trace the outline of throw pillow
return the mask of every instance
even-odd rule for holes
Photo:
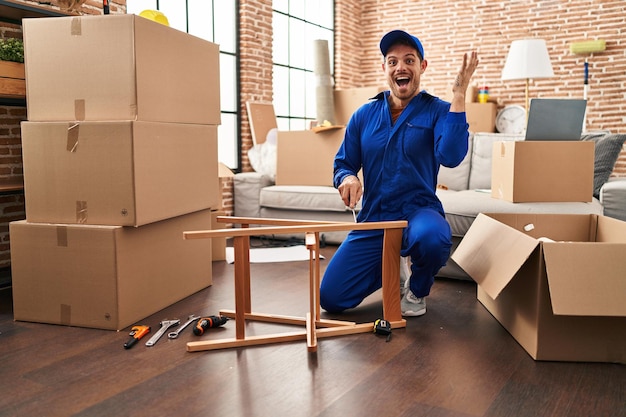
[[[623,145],[626,140],[626,134],[608,134],[604,135],[593,134],[583,135],[582,139],[595,142],[594,178],[594,188],[593,193],[594,197],[599,198],[599,193],[601,188],[608,180],[614,168],[616,162],[622,149]]]
[[[254,146],[248,150],[248,156],[250,164],[256,172],[269,176],[270,178],[274,178],[276,174],[277,156],[277,128],[272,128],[267,133],[265,142]]]

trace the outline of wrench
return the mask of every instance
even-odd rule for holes
[[[164,320],[160,322],[161,328],[146,342],[146,346],[150,347],[154,345],[159,339],[167,330],[169,328],[177,325],[181,322],[179,321],[181,320],[178,319],[174,320]]]
[[[190,315],[188,318],[187,322],[185,322],[182,326],[178,327],[175,331],[168,333],[168,338],[172,339],[176,339],[183,330],[188,326],[200,318],[200,316]]]

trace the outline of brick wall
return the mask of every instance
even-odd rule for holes
[[[499,107],[510,104],[524,105],[524,81],[501,81],[500,76],[511,41],[526,38],[544,38],[547,43],[555,74],[555,78],[531,80],[530,97],[545,97],[582,98],[584,56],[570,54],[569,49],[570,42],[598,39],[606,39],[606,51],[589,56],[590,74],[590,86],[587,129],[592,130],[610,130],[616,133],[626,133],[626,26],[624,22],[626,3],[622,0],[581,0],[577,1],[515,0],[494,1],[490,0],[441,1],[437,2],[426,0],[364,0],[344,9],[340,1],[336,16],[337,34],[356,32],[359,38],[337,44],[335,59],[335,84],[339,88],[375,85],[384,85],[378,41],[387,30],[399,28],[412,32],[422,40],[429,66],[422,80],[422,87],[440,96],[445,96],[459,66],[464,52],[474,49],[479,52],[481,63],[474,77],[475,83],[488,85],[492,96],[497,97]],[[626,150],[616,165],[615,175],[626,175]],[[350,15],[354,9],[360,11],[360,18]]]
[[[20,122],[26,119],[26,109],[22,107],[0,105],[0,183],[21,183],[23,172],[22,168]],[[0,192],[0,269],[8,267],[10,263],[9,223],[16,220],[25,219],[24,195],[20,192]],[[0,38],[22,38],[21,26],[7,23],[2,23],[0,27]]]
[[[247,151],[253,144],[246,108],[246,101],[271,103],[273,94],[272,79],[272,0],[240,0],[240,81],[241,101],[240,105],[242,149],[242,161],[241,165],[242,171],[252,171],[247,155]]]
[[[24,107],[0,106],[0,181],[10,181],[15,178],[20,182],[23,174],[22,166],[21,147],[20,122],[26,119],[26,111]],[[25,219],[24,195],[20,192],[2,193],[0,195],[0,268],[10,266],[9,222]]]
[[[360,70],[361,66],[361,53],[357,53],[364,48],[362,33],[362,21],[361,17],[363,0],[349,0],[341,1],[339,6],[336,0],[335,15],[335,72],[334,76],[336,88],[347,88],[359,86],[368,86],[363,84],[361,79],[362,75]]]

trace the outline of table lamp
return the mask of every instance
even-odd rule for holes
[[[502,73],[501,80],[507,80],[526,79],[525,94],[525,102],[526,114],[528,117],[529,103],[529,79],[554,77],[554,75],[545,40],[541,39],[526,39],[522,40],[515,40],[511,44],[505,64]]]

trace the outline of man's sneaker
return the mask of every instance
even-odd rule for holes
[[[401,300],[401,310],[402,316],[409,317],[414,317],[424,315],[426,312],[426,306],[425,297],[417,297],[413,294],[411,290],[407,288],[406,293]]]
[[[410,270],[408,264],[408,257],[400,257],[400,291],[401,297],[404,297],[410,276]]]

